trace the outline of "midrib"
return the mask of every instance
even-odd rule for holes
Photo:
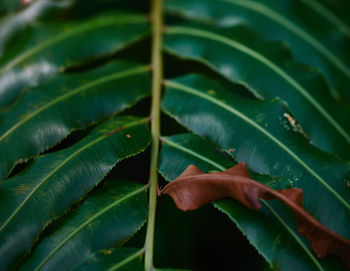
[[[103,135],[92,141],[76,151],[69,156],[64,160],[52,171],[37,185],[33,188],[33,189],[22,202],[14,211],[11,215],[4,223],[0,228],[0,232],[5,228],[20,211],[23,207],[32,197],[54,174],[60,170],[70,161],[84,151],[89,148],[106,138],[106,137],[105,133]],[[121,130],[131,127],[140,123],[140,120],[133,122],[127,124],[123,126]]]
[[[289,233],[296,241],[301,248],[302,248],[319,270],[324,270],[324,269],[320,264],[317,259],[313,256],[313,254],[307,247],[303,242],[297,235],[288,225],[278,213],[273,209],[271,205],[269,205],[267,201],[262,199],[262,202],[276,218]]]
[[[168,145],[183,151],[190,154],[191,155],[198,158],[199,159],[208,163],[212,164],[214,167],[219,168],[222,170],[224,170],[224,168],[220,168],[223,166],[211,160],[206,158],[199,154],[194,152],[191,150],[173,142],[169,140],[165,137],[160,140]]]
[[[299,92],[306,100],[310,102],[313,107],[327,120],[348,143],[350,143],[350,136],[332,116],[310,95],[297,81],[290,76],[284,71],[275,64],[257,52],[236,41],[214,33],[199,29],[187,27],[170,27],[167,29],[167,33],[172,34],[179,34],[196,36],[220,42],[236,49],[259,61],[268,67],[282,78],[289,84]]]
[[[25,123],[37,115],[49,108],[60,102],[88,89],[107,82],[110,81],[121,78],[145,72],[148,70],[148,65],[139,67],[116,73],[109,75],[88,83],[87,84],[77,88],[76,89],[58,97],[49,102],[43,106],[37,109],[18,122],[5,132],[0,138],[0,142],[11,134]]]
[[[314,171],[300,158],[290,149],[278,139],[254,121],[246,116],[242,113],[237,110],[218,100],[211,96],[205,94],[193,88],[188,87],[173,81],[166,81],[166,85],[177,90],[183,91],[193,95],[204,99],[232,113],[262,133],[268,138],[272,141],[284,151],[290,155],[294,160],[304,168],[334,196],[338,200],[348,209],[350,210],[350,205],[330,186],[329,186],[327,182]]]
[[[220,0],[220,1],[241,6],[251,10],[264,16],[275,22],[280,25],[292,32],[318,51],[341,72],[348,78],[350,78],[350,71],[344,63],[321,43],[309,34],[300,28],[291,21],[283,17],[277,13],[273,10],[260,3],[247,0],[242,1],[240,0]]]
[[[350,38],[350,28],[343,20],[338,17],[327,8],[320,3],[316,1],[312,0],[299,0],[302,2],[306,5],[307,5],[317,13],[318,13],[325,18],[334,25],[349,38]]]
[[[86,221],[78,227],[55,247],[43,261],[35,268],[35,271],[36,271],[40,270],[43,266],[58,250],[81,230],[97,218],[107,212],[114,207],[118,205],[122,202],[146,190],[148,186],[146,185],[122,197],[118,200],[104,208]]]
[[[75,35],[92,30],[97,28],[115,24],[120,23],[128,24],[137,23],[141,23],[145,21],[142,17],[135,15],[131,15],[129,16],[122,16],[117,20],[113,17],[101,18],[100,21],[95,21],[95,23],[88,23],[80,25],[70,29],[70,30],[59,34],[29,49],[20,55],[0,69],[0,76],[16,66],[32,56],[39,53],[45,49],[58,43]]]
[[[136,258],[141,255],[144,251],[143,249],[142,249],[138,251],[126,258],[122,261],[106,270],[107,271],[114,271],[125,265]]]
[[[319,270],[324,270],[317,260],[310,251],[305,245],[302,241],[287,224],[283,220],[268,202],[264,200],[261,200],[264,204],[282,225],[282,226],[286,228],[287,232],[289,232],[291,236],[295,239],[297,243],[305,252],[310,258],[312,262],[316,265]],[[215,162],[189,149],[167,139],[168,138],[163,138],[162,141],[172,147],[189,154],[205,162],[210,164],[217,169],[221,171],[223,171],[227,169],[227,168],[222,165]]]

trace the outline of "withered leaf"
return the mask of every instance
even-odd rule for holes
[[[245,163],[241,163],[233,167],[222,172],[208,173],[204,173],[197,167],[193,165],[188,166],[184,172],[174,181],[166,185],[163,189],[159,191],[159,195],[167,194],[172,197],[177,207],[183,211],[194,210],[207,203],[223,198],[229,197],[234,199],[251,209],[259,210],[261,207],[260,198],[267,200],[278,199],[292,210],[296,216],[298,231],[309,240],[314,251],[318,257],[322,258],[329,254],[338,257],[350,270],[350,241],[327,228],[308,213],[302,206],[302,190],[298,188],[294,188],[282,190],[274,190],[262,184],[251,179]]]

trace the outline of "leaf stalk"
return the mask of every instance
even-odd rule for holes
[[[152,78],[152,94],[151,117],[151,128],[152,138],[151,155],[149,179],[149,212],[145,245],[145,271],[153,271],[154,230],[155,228],[155,221],[157,197],[158,177],[158,173],[157,169],[158,165],[159,143],[160,131],[160,100],[161,96],[163,71],[162,66],[162,54],[161,50],[162,38],[162,0],[152,0],[151,6],[152,26],[152,71],[153,69]]]

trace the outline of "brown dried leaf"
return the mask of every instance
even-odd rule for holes
[[[313,249],[317,256],[321,258],[329,254],[336,256],[344,262],[346,266],[350,269],[350,241],[327,228],[306,212],[302,205],[302,190],[298,188],[294,188],[277,191],[251,179],[245,163],[241,163],[233,167],[222,172],[214,173],[203,173],[200,169],[193,165],[188,166],[186,170],[174,181],[166,185],[163,189],[159,191],[159,195],[167,194],[172,197],[177,207],[183,211],[194,210],[205,204],[222,198],[231,197],[251,209],[259,210],[261,206],[259,198],[267,200],[278,199],[292,210],[295,214],[299,233],[306,237],[310,242]]]

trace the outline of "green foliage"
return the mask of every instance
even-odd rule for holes
[[[142,249],[124,248],[119,248],[111,250],[102,250],[95,253],[90,257],[83,262],[76,268],[73,270],[111,270],[109,271],[116,270],[122,270],[126,271],[129,270],[142,271],[143,267],[140,260],[140,256],[143,252]]]
[[[73,203],[78,201],[90,190],[100,182],[115,165],[119,161],[143,151],[150,142],[149,132],[146,124],[133,117],[119,117],[106,122],[99,126],[85,138],[74,145],[63,150],[41,156],[33,161],[28,169],[0,185],[3,196],[0,201],[2,206],[0,215],[2,223],[0,230],[0,235],[2,242],[1,254],[6,254],[6,260],[1,261],[1,269],[5,269],[20,256],[30,249],[40,231],[54,219],[65,213]],[[23,244],[18,247],[17,242]],[[130,138],[125,137],[130,134]]]
[[[101,0],[97,1],[67,0],[38,0],[31,3],[5,0],[0,3],[0,143],[0,270],[143,270],[144,254],[151,253],[144,244],[147,215],[156,211],[148,206],[147,198],[150,145],[155,140],[162,142],[159,157],[160,186],[173,180],[191,163],[205,172],[221,171],[239,162],[246,162],[254,179],[275,189],[302,188],[305,209],[328,228],[350,240],[350,201],[350,89],[350,21],[345,11],[350,7],[346,0],[337,1],[337,5],[325,0],[167,0],[163,5],[162,48],[156,49],[163,57],[163,79],[150,79],[159,67],[151,62],[150,42],[155,35],[148,1]],[[222,199],[212,203],[218,216],[224,217],[231,227],[237,227],[252,248],[266,264],[265,269],[296,270],[343,270],[342,263],[332,257],[318,258],[307,240],[298,234],[294,214],[278,202],[262,200],[263,209],[259,211],[250,210],[231,199]],[[162,136],[156,139],[154,129],[149,130],[151,87],[163,82],[161,102],[162,118]],[[169,251],[159,267],[156,258],[154,270],[179,270],[166,267],[198,269],[196,261],[184,263]],[[170,225],[168,231],[179,238],[190,239],[191,220],[187,232],[177,232],[177,225]],[[221,246],[219,239],[218,253],[231,258],[232,253]],[[162,249],[162,243],[155,238],[156,252]],[[210,220],[213,214],[204,208],[205,218]],[[151,150],[152,157],[158,158],[158,154]],[[234,261],[249,261],[249,257]]]

